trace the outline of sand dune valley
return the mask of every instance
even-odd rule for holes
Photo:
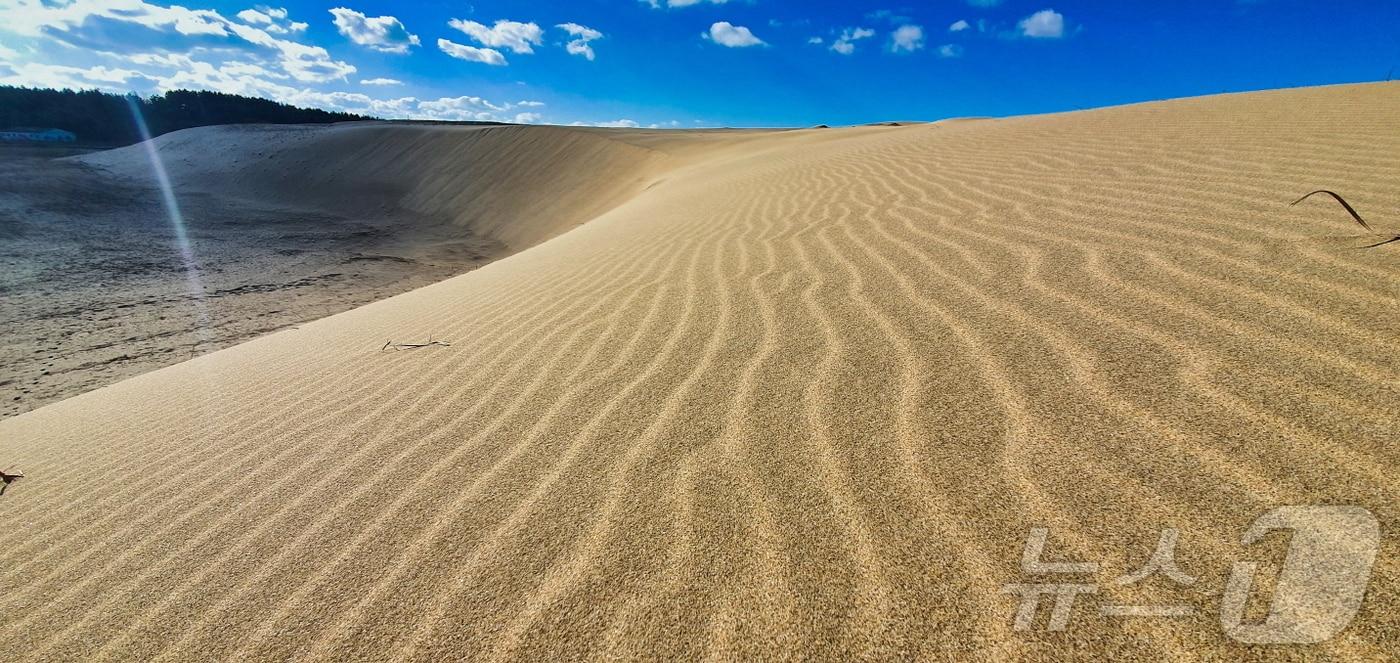
[[[87,188],[61,206],[0,196],[6,206],[112,230],[140,215],[145,230],[76,233],[64,253],[39,251],[40,224],[7,230],[5,389],[41,385],[0,419],[0,466],[25,473],[0,496],[0,638],[7,660],[1273,660],[1388,660],[1400,649],[1400,243],[1359,250],[1400,232],[1400,82],[1210,96],[1039,116],[788,130],[705,131],[392,123],[194,128],[153,139],[186,212],[199,283],[180,265],[144,144],[69,157],[40,166]],[[1233,562],[1259,563],[1246,617],[1264,620],[1289,538],[1241,539],[1258,516],[1283,505],[1358,505],[1376,516],[1382,535],[1364,602],[1344,629],[1316,645],[1258,645],[1227,634],[1221,611]],[[1042,600],[1032,628],[1017,631],[1015,583],[1082,583],[1064,630],[1047,629],[1053,595]],[[1177,533],[1174,564],[1194,581],[1116,582],[1144,566],[1168,527]],[[1028,573],[1023,554],[1036,527],[1049,531],[1041,560],[1099,564],[1067,575]],[[1173,618],[1104,616],[1107,604],[1187,606]],[[1289,205],[1316,188],[1341,193],[1374,229],[1370,233],[1324,196]],[[89,261],[85,243],[110,245],[104,265]],[[142,246],[159,247],[146,267],[130,262]]]

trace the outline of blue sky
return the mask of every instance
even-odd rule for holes
[[[1378,80],[1400,75],[1400,0],[929,0],[901,2],[742,0],[343,1],[293,0],[272,3],[184,0],[179,4],[141,0],[0,0],[0,83],[77,87],[148,93],[176,87],[213,89],[383,116],[656,126],[797,126],[1034,113],[1220,92]]]

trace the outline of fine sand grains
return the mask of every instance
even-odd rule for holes
[[[468,274],[193,360],[0,422],[0,463],[27,474],[0,498],[0,638],[11,656],[30,660],[393,659],[437,660],[1138,658],[1381,658],[1397,649],[1395,537],[1384,537],[1366,602],[1349,629],[1320,646],[1250,647],[1223,636],[1219,598],[1232,561],[1259,560],[1264,593],[1287,538],[1244,547],[1239,536],[1258,515],[1283,504],[1355,504],[1373,511],[1387,534],[1400,526],[1395,471],[1400,460],[1400,252],[1352,249],[1366,237],[1335,204],[1288,202],[1319,187],[1341,192],[1381,232],[1400,232],[1400,84],[1374,84],[1198,98],[1049,116],[751,134],[589,133],[628,144],[656,162],[615,167],[629,182],[604,182],[596,216],[566,233],[537,218],[515,235],[473,215],[473,227],[534,246]],[[1059,633],[1012,631],[1017,600],[1002,585],[1044,581],[1096,583]],[[1023,575],[1020,555],[1031,527],[1050,528],[1046,560],[1100,562],[1101,571],[1066,579]],[[1146,563],[1164,527],[1180,531],[1175,561],[1198,581],[1186,588],[1161,576],[1127,587],[1112,582]],[[1173,619],[1099,618],[1099,605],[1193,605],[1194,614]],[[384,340],[431,337],[452,344],[380,353]],[[529,179],[495,198],[529,197],[541,180]],[[502,168],[531,170],[502,150]]]

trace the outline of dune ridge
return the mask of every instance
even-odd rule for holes
[[[354,122],[331,125],[230,125],[182,130],[153,139],[177,190],[270,200],[353,215],[369,211],[404,215],[397,229],[407,235],[419,230],[414,224],[439,225],[499,241],[513,251],[526,249],[590,219],[624,201],[711,144],[737,142],[759,132],[611,132],[600,129],[544,126],[420,124],[401,122]],[[76,157],[86,163],[133,178],[149,178],[150,165],[141,145]]]
[[[0,346],[0,418],[17,414],[256,337],[458,275],[556,236],[663,181],[668,172],[718,150],[782,132],[719,130],[689,132],[375,122],[332,125],[245,125],[197,128],[164,135],[149,143],[61,160],[38,152],[23,158],[8,150],[0,168],[0,281],[8,305],[0,313],[0,323],[11,332]],[[165,209],[151,153],[163,164],[179,214]],[[190,255],[198,278],[173,278],[184,271]]]
[[[1364,239],[1336,207],[1287,203],[1315,187],[1341,190],[1382,231],[1400,228],[1400,84],[1372,84],[1207,97],[1037,117],[719,136],[523,127],[475,133],[456,146],[353,125],[271,156],[299,174],[287,191],[343,179],[388,187],[415,211],[462,210],[454,221],[527,249],[462,276],[173,366],[0,422],[0,461],[29,475],[0,498],[0,642],[31,660],[344,659],[569,660],[579,658],[945,659],[1078,656],[1271,658],[1282,655],[1376,658],[1395,648],[1395,538],[1384,538],[1367,601],[1349,629],[1324,644],[1287,650],[1238,644],[1221,634],[1217,600],[1231,560],[1269,558],[1238,537],[1257,515],[1284,504],[1361,504],[1390,532],[1400,521],[1394,475],[1400,419],[1400,274],[1395,251],[1350,249]],[[1017,568],[1029,528],[1049,527],[1055,559],[1101,561],[1098,602],[1194,604],[1196,614],[1173,620],[1100,619],[1087,598],[1064,633],[1013,632],[1006,583],[1031,582]],[[501,149],[501,173],[531,172],[559,187],[551,200],[514,201],[475,166],[459,173],[449,166],[464,149]],[[1181,529],[1177,560],[1198,584],[1113,587],[1112,579],[1142,566],[1164,526]],[[595,147],[628,152],[589,194],[563,174],[591,166]],[[508,153],[531,140],[584,155],[552,165],[509,163]],[[203,165],[209,186],[263,176],[255,165]],[[385,353],[383,340],[431,336],[453,345]],[[514,211],[494,217],[465,203],[488,198]]]

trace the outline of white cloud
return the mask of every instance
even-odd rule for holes
[[[42,0],[7,0],[0,4],[0,16],[7,31],[30,36],[49,34],[65,41],[84,35],[80,27],[108,29],[113,27],[144,28],[150,32],[188,36],[209,36],[228,37],[231,21],[214,10],[192,10],[178,6],[165,7],[138,0],[77,0],[65,3],[49,2]]]
[[[377,51],[400,54],[407,53],[411,47],[420,44],[419,37],[410,33],[399,19],[392,16],[369,17],[363,13],[342,7],[338,7],[328,10],[334,17],[334,23],[341,34],[357,44]]]
[[[949,26],[948,30],[951,32],[959,32],[970,29],[971,27],[970,23],[965,20],[959,20]]]
[[[575,38],[567,43],[565,47],[569,54],[582,56],[592,62],[595,58],[595,54],[589,42],[600,39],[604,36],[600,31],[575,23],[570,22],[556,25]]]
[[[746,27],[733,25],[726,21],[720,21],[713,24],[710,28],[707,37],[716,43],[731,48],[762,45],[766,43],[757,37]]]
[[[813,36],[808,39],[806,43],[817,45],[824,43],[824,39],[819,36]]]
[[[331,59],[327,51],[319,46],[311,46],[289,41],[276,41],[275,46],[282,56],[281,66],[297,80],[308,82],[324,82],[337,79],[344,80],[357,70],[353,65]]]
[[[452,98],[441,98],[432,101],[407,98],[409,103],[404,104],[404,116],[413,119],[463,120],[532,123],[542,120],[543,116],[535,112],[512,112],[518,105],[506,104],[498,105],[478,96],[463,96]]]
[[[532,45],[542,45],[543,31],[536,23],[523,23],[506,20],[498,20],[490,27],[478,22],[459,19],[449,20],[449,26],[466,34],[484,46],[495,48],[507,48],[517,54],[533,54]]]
[[[478,96],[462,96],[453,98],[443,98],[433,101],[418,101],[416,110],[419,117],[430,119],[488,121],[500,121],[499,113],[509,109],[504,106],[498,106]]]
[[[121,61],[124,65],[79,67],[47,64],[21,64],[0,60],[0,84],[86,89],[96,88],[121,93],[135,90],[145,94],[180,89],[208,90],[265,98],[302,107],[312,107],[379,117],[414,119],[537,122],[543,120],[543,102],[526,100],[513,103],[495,103],[477,96],[447,97],[431,100],[413,97],[379,98],[358,92],[328,91],[307,87],[280,67],[276,58],[265,61],[256,59],[259,54],[225,50],[201,50],[196,57],[183,53],[158,52],[108,53],[98,54],[103,58]],[[364,79],[361,84],[370,86],[398,84],[392,79]],[[221,58],[230,56],[246,58],[211,62],[199,58]]]
[[[455,43],[449,40],[440,38],[436,43],[441,51],[454,58],[497,66],[504,66],[508,64],[502,53],[494,49],[488,48],[479,48]]]
[[[286,80],[288,76],[276,73],[256,64],[236,61],[234,62],[225,62],[220,69],[228,75],[237,76],[250,76],[268,79],[281,80]]]
[[[138,0],[74,0],[63,4],[33,0],[2,0],[0,4],[0,23],[8,32],[53,42],[85,51],[119,58],[138,53],[162,52],[172,54],[189,54],[200,52],[238,53],[267,62],[298,81],[321,82],[345,79],[357,69],[348,63],[332,58],[324,48],[274,36],[268,27],[275,24],[282,27],[287,18],[284,10],[256,9],[272,23],[260,26],[232,20],[213,10],[192,10],[178,5],[167,7]]]
[[[955,44],[944,44],[937,49],[937,54],[943,58],[957,58],[961,57],[964,51],[963,47]]]
[[[924,48],[924,38],[923,27],[916,25],[902,25],[891,34],[892,41],[891,50],[895,52],[911,52]]]
[[[187,55],[179,54],[147,53],[133,53],[120,58],[135,64],[174,69],[192,67],[195,61]],[[268,76],[286,79],[290,76],[273,72],[267,72]],[[247,63],[235,62],[234,64],[242,65]]]
[[[566,31],[571,35],[584,40],[594,40],[604,37],[601,32],[576,23],[570,23],[557,24],[557,27]]]
[[[0,84],[7,85],[52,88],[88,89],[97,88],[113,90],[120,89],[131,80],[150,78],[143,73],[135,70],[94,66],[85,68],[37,63],[7,64],[5,69],[0,69]]]
[[[289,21],[289,12],[284,8],[271,8],[264,6],[240,11],[235,16],[247,24],[260,27],[270,33],[281,34],[304,31],[309,27],[307,23]]]
[[[573,123],[573,126],[591,126],[609,128],[636,128],[641,127],[639,123],[630,119],[620,119],[611,121],[588,123],[583,123],[579,122]]]
[[[846,28],[830,47],[831,50],[843,55],[851,55],[855,50],[855,42],[859,40],[875,36],[875,30],[867,28],[856,27],[854,28]]]
[[[1035,13],[1019,22],[1018,27],[1023,36],[1034,38],[1061,38],[1064,34],[1065,23],[1063,16],[1052,9],[1046,9]]]
[[[241,20],[251,25],[268,25],[274,21],[269,14],[253,9],[247,9],[237,13],[236,16]]]
[[[967,0],[968,4],[978,7],[994,7],[999,5],[1005,0]]]
[[[638,0],[647,4],[654,9],[658,9],[663,6],[674,8],[687,7],[708,2],[712,4],[725,4],[728,0],[666,0],[663,4],[662,0]]]
[[[289,104],[389,118],[537,122],[545,120],[543,101],[495,102],[473,96],[420,99],[412,96],[384,97],[359,92],[328,90],[322,84],[342,80],[348,85],[357,81],[363,91],[389,91],[402,82],[392,78],[350,78],[356,67],[331,58],[324,48],[299,41],[286,10],[259,6],[228,17],[216,11],[161,6],[141,0],[0,0],[0,24],[5,43],[0,49],[0,84],[91,89],[148,94],[180,89],[208,90],[264,98]],[[451,56],[493,64],[505,64],[505,57],[495,49],[469,47],[443,40],[438,46]],[[24,59],[56,51],[64,55],[60,63],[20,63]],[[278,34],[268,27],[281,25],[287,32]]]
[[[413,97],[405,97],[389,99],[376,99],[363,94],[341,92],[323,93],[302,90],[293,92],[287,102],[386,118],[403,119],[421,119],[451,121],[473,121],[506,122],[514,121],[522,114],[513,112],[512,104],[496,104],[477,96],[444,97],[434,100],[424,100]]]

